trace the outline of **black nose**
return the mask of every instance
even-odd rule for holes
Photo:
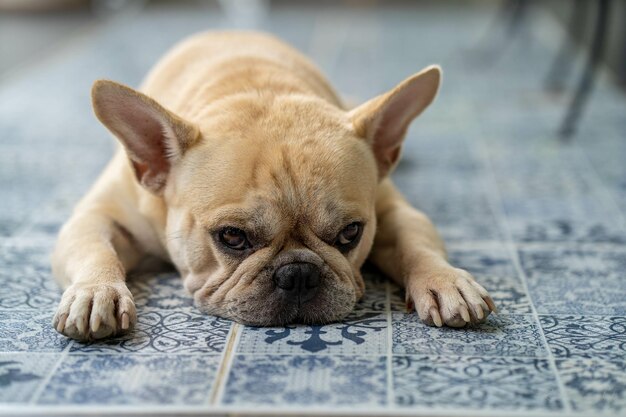
[[[316,265],[305,262],[294,262],[282,266],[275,271],[273,279],[279,289],[289,301],[302,303],[308,301],[313,298],[320,284],[320,270]]]

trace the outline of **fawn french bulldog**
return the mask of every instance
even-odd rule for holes
[[[394,281],[406,287],[407,302],[413,302],[419,317],[429,325],[456,327],[483,321],[496,307],[488,294],[468,273],[447,263],[444,246],[429,218],[409,205],[388,178],[399,158],[403,139],[410,123],[434,100],[440,83],[440,68],[433,65],[399,83],[394,89],[348,111],[325,79],[303,55],[271,36],[257,33],[201,33],[182,42],[166,55],[148,75],[140,92],[111,81],[97,80],[92,88],[94,113],[122,145],[88,194],[83,198],[60,233],[52,260],[54,275],[65,290],[53,322],[57,331],[79,340],[99,339],[131,330],[137,318],[133,298],[125,283],[127,273],[146,255],[161,257],[176,266],[200,310],[251,325],[279,325],[293,322],[325,323],[345,317],[364,293],[364,283],[359,271],[367,257]]]

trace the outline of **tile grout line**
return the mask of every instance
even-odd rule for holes
[[[37,388],[28,402],[29,405],[36,405],[42,395],[45,388],[49,383],[56,372],[59,368],[62,362],[66,360],[75,341],[71,340],[62,352],[59,358],[46,377],[40,384]]]
[[[215,406],[217,403],[222,398],[228,376],[230,372],[232,363],[234,359],[235,354],[234,352],[237,346],[242,333],[240,324],[233,322],[230,334],[221,359],[214,386],[209,398],[209,405]]]
[[[480,417],[492,416],[497,417],[502,417],[502,409],[429,408],[422,406],[407,408],[398,407],[388,410],[382,407],[368,407],[360,406],[353,408],[330,406],[317,406],[305,409],[300,405],[294,405],[279,407],[269,405],[257,406],[218,406],[212,409],[197,405],[182,406],[178,405],[125,405],[109,406],[105,411],[101,408],[96,411],[94,406],[84,405],[63,406],[53,405],[44,407],[36,406],[29,409],[0,402],[0,413],[4,412],[15,413],[10,415],[44,415],[59,416],[74,415],[99,416],[116,416],[122,414],[126,416],[144,416],[148,415],[167,416],[173,415],[180,416],[254,416],[274,416],[279,414],[285,416],[310,416],[314,417],[329,416],[338,416],[353,417],[357,415],[377,417],[386,412],[394,416],[450,417],[454,416],[465,417],[469,416]],[[552,411],[515,410],[506,412],[508,416],[525,417],[561,417],[562,413]],[[594,416],[616,417],[615,413],[604,411],[599,411]],[[583,412],[577,411],[569,415],[578,417],[589,417]]]
[[[559,391],[562,400],[565,413],[570,414],[571,410],[570,402],[556,366],[556,362],[548,343],[530,292],[528,286],[527,277],[521,266],[520,261],[507,218],[503,210],[503,203],[498,186],[495,180],[495,172],[490,160],[489,154],[481,136],[477,140],[480,151],[482,161],[487,167],[486,178],[484,178],[490,189],[487,198],[497,220],[504,234],[506,241],[506,245],[514,267],[519,275],[524,289],[529,300],[532,314],[537,324],[542,341],[547,351],[547,359],[554,374]]]
[[[478,357],[495,358],[530,359],[548,359],[547,356],[504,355],[500,354],[494,355],[484,355],[476,353],[472,354],[422,352],[406,353],[392,353],[388,355],[379,353],[342,353],[332,352],[328,353],[312,352],[303,352],[267,353],[249,353],[251,352],[234,353],[229,356],[234,356],[243,355],[253,357],[261,357],[270,355],[279,356],[336,356],[375,357],[388,356],[392,357],[415,356],[432,356],[443,357],[466,358],[474,358]],[[218,355],[207,352],[190,352],[172,353],[156,352],[152,353],[120,352],[89,352],[73,351],[68,353],[68,356],[120,356],[122,355],[135,357],[156,356],[187,356],[210,357],[217,357]],[[0,352],[2,354],[23,355],[35,353],[43,355],[54,355],[59,353],[51,352],[9,352]]]
[[[385,310],[387,318],[387,347],[386,351],[387,379],[387,407],[392,408],[395,404],[395,398],[393,384],[393,374],[392,370],[393,362],[393,330],[391,304],[391,286],[387,280],[385,283]]]

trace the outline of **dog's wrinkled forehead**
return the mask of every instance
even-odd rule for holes
[[[195,208],[195,215],[203,218],[204,214],[211,216],[206,222],[207,227],[229,225],[255,231],[268,239],[286,228],[295,233],[306,233],[309,229],[322,238],[331,239],[344,224],[366,218],[372,203],[372,192],[367,182],[359,181],[359,176],[324,163],[311,154],[299,150],[295,155],[287,149],[278,147],[257,153],[248,164],[238,159],[222,162],[225,167],[230,165],[230,170],[237,171],[225,177],[211,188],[212,192],[203,193],[201,187],[184,194],[186,198],[196,195],[191,202]]]
[[[335,233],[338,224],[366,217],[373,206],[376,183],[375,163],[366,143],[353,135],[342,120],[334,119],[324,112],[317,112],[308,105],[266,112],[259,111],[245,123],[222,116],[219,124],[212,123],[211,129],[202,129],[205,140],[185,157],[177,183],[177,197],[183,205],[192,205],[196,215],[201,217],[210,212],[211,223],[222,223],[267,229],[272,233],[290,223],[291,227],[304,223],[315,227],[318,234],[324,230]]]

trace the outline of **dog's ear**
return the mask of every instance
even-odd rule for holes
[[[439,87],[441,76],[441,70],[439,66],[430,66],[406,79],[390,91],[373,99],[354,109],[349,114],[357,134],[365,138],[371,145],[378,165],[379,177],[382,178],[390,173],[399,158],[402,142],[412,120],[416,117],[434,100]]]
[[[180,118],[164,108],[152,99],[126,86],[108,80],[97,80],[92,87],[92,105],[97,118],[116,136],[125,147],[139,182],[146,188],[155,194],[159,194],[166,183],[170,168],[199,137],[199,132],[196,126]]]

